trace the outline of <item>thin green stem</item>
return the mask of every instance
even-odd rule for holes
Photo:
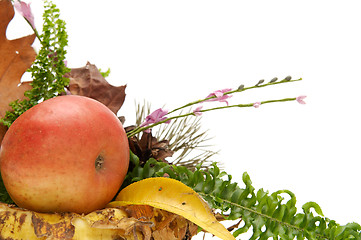
[[[31,21],[28,21],[24,16],[24,18],[28,24],[29,24],[37,38],[40,42],[42,45],[42,41],[40,36],[38,32],[34,26],[29,22]]]
[[[194,101],[184,105],[173,110],[168,113],[169,114],[170,114],[177,111],[190,106],[203,102],[210,99],[215,98],[215,96],[214,96],[207,98]]]
[[[226,106],[217,107],[203,110],[198,111],[200,112],[204,112],[216,110],[228,108],[241,107],[254,107],[254,103],[250,103],[246,104],[238,104],[234,105]],[[273,100],[269,100],[260,102],[261,105],[264,104],[278,102],[296,101],[296,98],[285,98],[283,99]]]
[[[37,30],[29,23],[35,34],[37,38],[41,44],[43,43],[39,34]]]
[[[169,121],[174,119],[179,118],[186,117],[190,115],[195,115],[192,113],[186,113],[188,114],[184,114],[171,117],[165,119],[161,121],[159,121],[153,124],[147,126],[141,127],[139,127],[135,129],[134,130],[127,133],[127,137],[129,138],[141,132],[154,127],[155,126],[156,126]]]

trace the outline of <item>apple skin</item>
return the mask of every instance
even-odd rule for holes
[[[20,207],[39,212],[63,212],[88,213],[102,208],[111,201],[119,189],[127,173],[129,162],[129,148],[127,136],[122,125],[114,113],[101,103],[95,100],[85,97],[73,95],[54,97],[33,107],[21,115],[11,126],[6,133],[2,142],[0,150],[0,168],[4,184],[12,200]]]

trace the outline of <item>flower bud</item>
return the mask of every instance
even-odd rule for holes
[[[291,76],[287,76],[284,80],[287,81],[289,81],[293,78]]]
[[[264,79],[263,79],[259,80],[259,82],[255,85],[258,86],[264,82]]]
[[[273,83],[277,81],[278,79],[279,78],[275,77],[271,79],[270,82],[271,83]]]

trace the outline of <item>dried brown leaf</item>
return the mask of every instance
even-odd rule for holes
[[[126,212],[129,218],[136,219],[138,222],[134,226],[136,231],[139,231],[143,234],[144,240],[148,239],[161,240],[174,240],[191,239],[191,237],[197,234],[198,226],[181,216],[167,211],[156,208],[146,205],[130,205],[121,207],[122,210]]]
[[[12,40],[8,40],[6,37],[6,32],[9,22],[14,18],[14,9],[10,0],[2,0],[0,3],[0,73],[0,118],[4,117],[6,112],[7,111],[11,110],[9,103],[18,99],[24,99],[24,91],[31,89],[31,86],[27,83],[20,84],[20,80],[25,71],[29,68],[35,59],[36,53],[31,46],[35,39],[35,34]],[[0,123],[0,143],[6,131],[6,127]]]
[[[151,157],[159,161],[167,162],[166,158],[171,156],[175,153],[169,147],[169,141],[167,140],[158,141],[157,138],[153,137],[151,132],[149,133],[143,132],[140,139],[136,136],[129,138],[129,145],[130,149],[134,154],[138,156],[140,161],[140,165],[143,166]],[[127,132],[132,130],[133,126],[124,128]]]
[[[129,205],[124,207],[124,211],[126,212],[129,217],[132,217],[137,219],[141,221],[148,221],[154,217],[153,207],[146,205]]]
[[[153,232],[153,236],[154,240],[180,240],[174,236],[174,233],[170,228],[166,227],[168,228],[163,228],[155,231]]]
[[[86,66],[79,68],[74,68],[68,73],[64,75],[66,77],[70,79],[69,88],[70,92],[75,95],[79,95],[89,97],[98,100],[104,104],[112,111],[116,114],[119,110],[123,104],[126,96],[125,91],[126,85],[116,87],[108,83],[104,77],[101,74],[96,66],[87,62]]]

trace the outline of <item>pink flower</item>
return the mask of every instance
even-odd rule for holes
[[[193,111],[194,115],[199,116],[203,115],[202,114],[201,110],[203,107],[204,106],[200,106],[198,107]]]
[[[258,108],[259,108],[259,107],[261,104],[261,102],[255,102],[253,105],[253,107]]]
[[[168,118],[167,117],[163,117],[169,112],[166,110],[161,109],[163,108],[159,108],[146,117],[145,122],[144,122],[138,127],[141,127],[148,126],[148,125],[156,123],[164,120]],[[150,131],[150,129],[146,129],[145,132],[149,133]],[[170,121],[170,120],[166,122],[164,123],[169,123]]]
[[[300,96],[296,98],[296,101],[301,104],[305,104],[307,103],[303,100],[307,97],[303,95],[304,96]]]
[[[208,95],[206,98],[211,98],[209,97],[215,96],[215,98],[212,98],[205,101],[205,102],[209,102],[214,101],[225,102],[228,106],[228,103],[226,99],[230,98],[231,97],[233,96],[229,95],[225,95],[223,94],[230,91],[233,89],[228,88],[227,89],[219,90],[217,90]]]
[[[28,4],[19,0],[17,0],[14,2],[14,6],[17,11],[29,22],[34,29],[35,29],[34,17],[30,7],[30,3]]]

